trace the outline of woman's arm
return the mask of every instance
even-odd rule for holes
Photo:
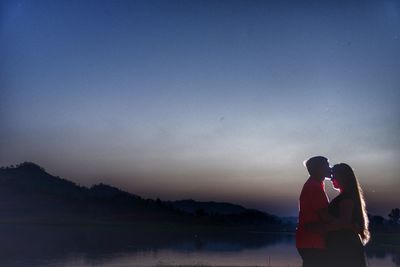
[[[356,224],[352,223],[354,204],[355,203],[351,200],[347,199],[340,201],[339,208],[339,216],[337,217],[331,217],[333,218],[330,222],[325,225],[325,231],[330,232],[328,231],[333,231],[343,229],[350,229],[358,233],[359,229],[359,228]]]
[[[335,218],[329,213],[328,208],[322,208],[324,209],[320,209],[317,213],[319,218],[320,218],[320,222],[316,223],[309,223],[304,226],[307,231],[309,231],[317,233],[323,233],[327,231],[326,228],[326,226],[327,224],[332,222]]]
[[[312,232],[321,233],[338,230],[343,229],[350,229],[357,233],[360,231],[360,227],[352,222],[352,216],[353,212],[354,204],[352,200],[342,200],[339,207],[340,211],[339,217],[335,217],[330,214],[327,209],[323,209],[318,212],[318,214],[322,221],[322,223],[312,223],[305,225],[305,229]]]
[[[335,218],[334,216],[330,214],[328,208],[324,208],[326,209],[322,209],[318,211],[318,215],[322,222],[324,223],[328,223],[332,222]]]

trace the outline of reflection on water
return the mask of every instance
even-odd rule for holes
[[[67,267],[76,266],[146,266],[169,265],[191,265],[272,266],[301,266],[301,260],[294,246],[294,235],[289,233],[238,233],[230,234],[222,233],[181,235],[160,233],[150,230],[144,231],[133,230],[127,227],[105,226],[74,226],[39,226],[17,225],[0,225],[0,266],[63,266]],[[398,251],[376,246],[367,247],[369,266],[400,266],[400,257]]]

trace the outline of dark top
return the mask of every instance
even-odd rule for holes
[[[333,266],[365,266],[365,261],[363,247],[362,243],[360,239],[359,235],[350,229],[341,229],[333,231],[327,233],[326,238],[326,243],[330,256]],[[342,193],[332,201],[329,205],[328,209],[330,214],[338,218],[340,215],[340,205],[343,200],[352,200],[356,208],[356,201],[352,197]],[[353,217],[351,223],[361,223],[353,209]]]
[[[338,218],[340,215],[340,205],[343,200],[351,200],[356,207],[355,202],[356,202],[352,196],[344,193],[342,193],[333,199],[329,205],[329,213],[333,216]],[[353,217],[351,223],[361,223],[353,211]]]

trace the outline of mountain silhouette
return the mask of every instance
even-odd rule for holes
[[[145,199],[139,196],[102,183],[87,187],[78,185],[68,180],[47,173],[45,169],[33,162],[25,162],[15,166],[0,168],[0,221],[58,222],[95,221],[129,222],[146,221],[165,221],[185,223],[226,224],[280,225],[280,219],[276,216],[253,209],[248,209],[236,204],[217,202],[200,202],[193,200],[163,201],[159,199]]]

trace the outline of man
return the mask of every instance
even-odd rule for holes
[[[323,220],[319,217],[318,212],[328,207],[329,203],[328,198],[325,192],[324,183],[325,177],[331,177],[331,169],[327,158],[320,156],[316,156],[307,160],[305,164],[310,175],[310,176],[304,185],[299,200],[299,220],[296,232],[296,246],[303,261],[303,267],[317,267],[324,266],[325,257],[325,242],[323,232],[312,232],[306,229],[306,225],[313,224],[323,224]]]

